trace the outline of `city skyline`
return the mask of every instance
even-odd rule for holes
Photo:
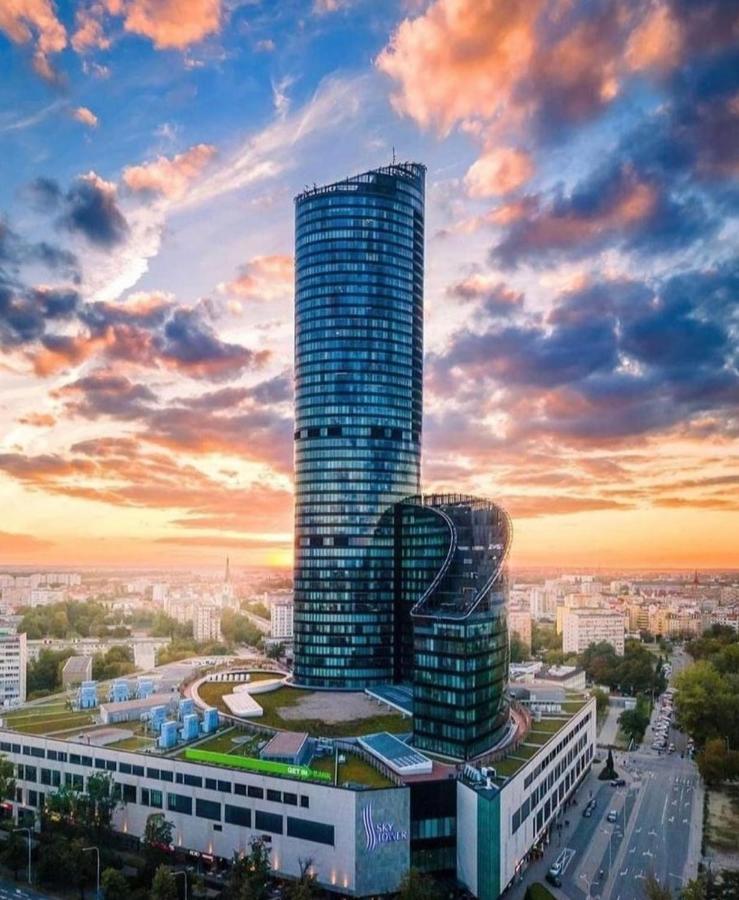
[[[738,564],[736,305],[736,135],[739,62],[731,38],[731,6],[709,1],[697,17],[684,2],[554,6],[447,0],[411,5],[333,0],[253,6],[198,0],[184,18],[140,0],[73,6],[41,1],[0,11],[0,143],[6,176],[0,185],[0,348],[3,354],[0,441],[1,565],[202,565],[230,554],[234,566],[292,566],[292,196],[313,184],[409,158],[427,165],[424,491],[458,490],[491,498],[510,511],[514,522],[513,566],[728,568]]]

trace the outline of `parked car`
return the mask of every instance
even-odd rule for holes
[[[562,864],[559,862],[554,862],[550,867],[548,871],[550,875],[556,876],[560,876],[562,869]]]
[[[618,815],[616,810],[610,810],[607,816],[607,821],[611,823],[615,823],[617,821]]]
[[[615,787],[619,787],[627,785],[625,779],[621,778],[617,778],[612,780],[611,780],[610,784]]]
[[[562,887],[562,882],[561,878],[557,875],[552,875],[551,872],[547,872],[545,879],[547,882],[556,887]]]

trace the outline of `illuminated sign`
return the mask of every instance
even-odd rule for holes
[[[316,770],[306,766],[289,764],[255,758],[232,755],[218,752],[202,750],[195,748],[186,748],[184,752],[185,759],[195,762],[201,762],[261,773],[322,782],[332,783],[333,779],[331,773]]]
[[[374,823],[372,803],[368,803],[365,807],[362,813],[362,817],[366,841],[366,849],[371,852],[383,844],[393,843],[409,839],[407,831],[398,831],[393,824],[386,822],[378,823]]]

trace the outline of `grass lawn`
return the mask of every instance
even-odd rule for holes
[[[234,688],[247,682],[241,682],[205,682],[198,688],[198,692],[203,702],[216,707],[222,711],[229,713],[230,712],[222,700],[223,696],[234,692]],[[281,673],[254,672],[251,676],[250,683],[270,680],[282,677]],[[257,695],[260,697],[265,695]],[[262,702],[257,698],[260,703]]]
[[[570,721],[566,718],[543,718],[539,721],[534,721],[532,724],[532,730],[535,730],[539,732],[545,732],[552,734],[560,730],[567,721]]]
[[[230,727],[209,738],[201,741],[194,745],[197,749],[243,756],[258,756],[259,744],[267,741],[269,737],[262,735],[254,735],[235,727]],[[180,756],[184,754],[185,747],[175,756]]]
[[[706,835],[708,844],[711,848],[720,853],[736,854],[737,844],[737,834],[739,830],[739,785],[724,785],[708,790],[708,811]]]
[[[505,777],[509,777],[513,775],[524,765],[525,761],[509,757],[491,764],[491,767],[495,769],[497,775]]]
[[[146,738],[137,736],[133,736],[111,744],[106,746],[115,749],[137,751],[152,748],[157,744],[153,738]]]
[[[383,713],[371,717],[334,723],[324,722],[319,719],[288,719],[281,716],[280,711],[295,705],[305,697],[313,695],[314,691],[284,687],[273,692],[259,695],[256,699],[263,708],[265,714],[257,720],[261,725],[293,731],[305,731],[315,736],[335,737],[356,736],[384,731],[395,733],[402,733],[410,731],[412,727],[409,720],[397,712]]]
[[[524,900],[555,900],[554,895],[543,885],[539,883],[535,883],[530,885],[527,889]]]
[[[567,701],[562,704],[562,708],[566,713],[573,714],[577,712],[585,706],[587,700],[570,700],[572,701]]]
[[[345,752],[346,762],[339,765],[338,776],[338,783],[343,784],[347,782],[358,783],[368,787],[382,788],[392,786],[392,782],[376,769],[354,754]],[[334,755],[315,759],[310,763],[310,767],[317,770],[334,774]]]
[[[79,728],[92,724],[94,720],[90,714],[67,711],[66,713],[56,714],[48,714],[42,717],[36,717],[7,724],[11,727],[23,733],[34,734],[42,734]]]
[[[540,746],[530,744],[525,742],[514,751],[514,755],[522,759],[528,760],[540,750]],[[528,741],[528,736],[526,740]]]
[[[548,741],[552,738],[552,732],[543,732],[538,729],[533,729],[528,732],[525,739],[528,744],[535,744],[542,747]]]

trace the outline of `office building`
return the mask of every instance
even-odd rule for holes
[[[221,630],[221,611],[217,606],[202,604],[194,607],[193,630],[194,639],[198,642],[218,642],[222,639]]]
[[[424,224],[424,166],[415,164],[396,164],[310,190],[296,197],[295,394],[295,680],[305,686],[357,690],[393,680],[393,522],[379,523],[389,505],[419,492],[422,415]]]
[[[605,609],[579,608],[566,608],[563,621],[563,653],[582,653],[589,645],[604,642],[611,644],[617,654],[623,655],[625,642],[625,619],[623,613]]]
[[[27,654],[26,633],[17,634],[4,631],[0,633],[0,705],[4,708],[13,707],[25,702],[26,695],[27,663],[28,659]]]
[[[516,634],[521,642],[527,646],[530,650],[532,642],[532,618],[530,610],[525,608],[508,606],[508,627],[510,635]]]
[[[272,603],[270,610],[270,621],[271,625],[270,632],[272,638],[278,640],[292,640],[294,633],[294,603],[291,601],[281,601]]]

